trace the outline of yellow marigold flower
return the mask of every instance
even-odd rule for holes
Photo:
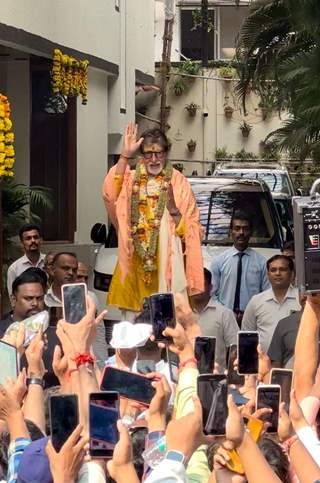
[[[5,144],[6,143],[2,142],[0,144],[0,151],[1,153],[5,152]]]
[[[5,118],[4,121],[4,130],[6,131],[10,131],[12,127],[12,122],[9,118]],[[1,125],[0,123],[0,130],[2,130]]]
[[[3,132],[0,132],[0,142],[4,142],[5,138],[5,136]]]
[[[11,145],[9,145],[5,147],[5,152],[8,157],[13,157],[15,154],[14,147]]]
[[[5,142],[8,143],[13,143],[14,141],[14,133],[12,132],[8,132],[7,134],[6,132],[5,138]],[[1,140],[1,135],[0,137],[0,142]]]
[[[0,165],[4,163],[6,155],[4,154],[6,153],[0,153]]]

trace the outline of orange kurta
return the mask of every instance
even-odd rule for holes
[[[110,288],[120,290],[122,285],[132,278],[132,270],[136,271],[135,277],[138,273],[136,265],[140,261],[135,253],[131,233],[131,200],[134,172],[127,168],[124,174],[120,191],[115,177],[116,165],[106,175],[103,186],[103,196],[108,214],[118,233],[118,243],[119,259],[112,283]],[[199,213],[191,187],[187,179],[178,171],[173,169],[171,181],[176,205],[182,216],[184,231],[185,254],[187,287],[189,296],[204,291],[203,268],[201,245],[202,230],[199,220]],[[171,286],[172,272],[172,250],[170,236],[168,242],[168,254],[166,266],[166,281],[169,288]],[[176,226],[170,216],[169,223],[170,234],[176,234]],[[140,300],[140,306],[135,309],[129,301],[124,307],[133,310],[140,310],[142,300]],[[157,292],[154,276],[152,278],[151,293]],[[126,287],[123,285],[122,289],[126,292]]]

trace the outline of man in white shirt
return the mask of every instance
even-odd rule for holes
[[[292,279],[294,271],[294,263],[292,259],[283,255],[275,255],[267,261],[267,270],[268,276],[271,286],[271,288],[263,292],[252,297],[245,311],[242,322],[242,330],[256,330],[259,332],[260,342],[264,350],[268,351],[274,331],[279,321],[285,317],[289,316],[292,312],[299,311],[301,307],[300,308],[298,289],[291,286]]]
[[[31,224],[25,224],[19,231],[19,238],[24,251],[24,255],[11,264],[8,269],[7,276],[7,290],[10,297],[12,293],[12,284],[15,279],[26,270],[31,267],[37,267],[43,269],[44,267],[45,254],[40,252],[41,246],[41,236],[40,229],[37,225]]]
[[[190,303],[194,312],[198,314],[198,322],[201,328],[202,336],[216,337],[216,348],[215,361],[219,364],[220,372],[225,371],[226,361],[226,355],[227,347],[233,344],[237,344],[237,335],[239,328],[233,311],[216,301],[211,300],[212,288],[212,277],[211,273],[208,269],[204,268],[205,291],[201,294],[195,295],[190,298]]]

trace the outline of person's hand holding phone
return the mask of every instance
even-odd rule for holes
[[[27,392],[26,377],[26,370],[27,369],[23,368],[18,375],[17,379],[18,380],[14,381],[11,379],[9,377],[4,385],[5,388],[13,397],[16,400],[20,407],[22,406],[24,398],[25,398]]]
[[[27,371],[28,373],[28,377],[43,378],[45,373],[45,369],[42,357],[43,356],[44,344],[42,330],[40,330],[37,334],[32,340],[25,352],[26,358],[28,363],[28,367]]]
[[[245,435],[245,427],[243,419],[241,413],[235,404],[231,395],[229,395],[227,400],[228,410],[228,416],[226,422],[226,439],[232,444],[232,448],[227,448],[230,449],[239,447],[242,443],[243,439]]]
[[[46,453],[48,457],[51,473],[52,473],[53,481],[70,482],[76,481],[79,470],[84,460],[85,454],[85,448],[88,444],[88,439],[80,436],[83,429],[82,425],[78,425],[64,444],[59,452],[56,452],[50,439],[46,447]]]
[[[146,376],[152,379],[156,378],[159,379],[151,383],[156,390],[156,392],[150,403],[149,409],[146,412],[146,419],[148,424],[148,428],[149,432],[158,431],[164,431],[166,427],[166,414],[169,401],[171,394],[171,389],[169,384],[165,376],[161,374],[155,373],[151,373]]]
[[[96,323],[101,323],[99,318],[97,322],[96,322],[95,315],[96,307],[90,296],[87,296],[87,307],[88,307],[86,315],[79,322],[75,324],[71,324],[64,320],[63,319],[59,321],[59,325],[60,325],[72,344],[75,350],[79,354],[81,354],[90,352],[90,349],[95,336]]]
[[[174,329],[170,328],[166,328],[164,332],[165,335],[172,338],[173,342],[172,344],[169,344],[169,350],[177,354],[179,357],[180,364],[189,359],[194,358],[194,350],[193,346],[184,329],[178,322]],[[159,347],[163,348],[166,346],[162,343],[158,343]]]
[[[132,445],[128,430],[119,419],[117,425],[118,430],[119,434],[119,440],[114,449],[113,456],[111,460],[107,462],[107,468],[108,472],[112,479],[118,482],[122,482],[139,483],[139,482],[132,460]]]

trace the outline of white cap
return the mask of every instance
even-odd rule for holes
[[[152,333],[152,327],[150,324],[140,323],[133,324],[133,323],[127,321],[123,321],[114,325],[112,334],[112,338],[110,342],[111,347],[115,349],[129,349],[144,346],[147,341]]]

